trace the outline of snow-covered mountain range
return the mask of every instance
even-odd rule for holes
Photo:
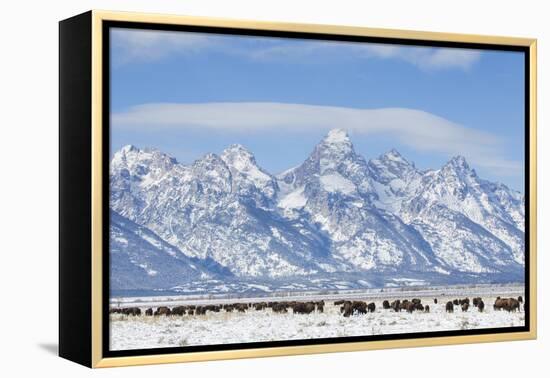
[[[276,176],[259,167],[253,154],[241,145],[231,145],[220,155],[208,154],[190,165],[184,165],[160,151],[126,146],[114,154],[110,166],[110,217],[111,289],[178,289],[185,292],[216,291],[338,289],[384,286],[522,281],[524,273],[524,195],[503,185],[480,179],[462,156],[454,157],[440,169],[421,171],[394,149],[369,162],[356,152],[345,130],[335,129],[329,132],[303,163]]]

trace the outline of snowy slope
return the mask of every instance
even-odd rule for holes
[[[228,271],[213,261],[187,257],[178,249],[164,241],[148,229],[140,226],[111,210],[110,217],[110,243],[111,289],[164,288],[175,286],[183,281],[207,280],[232,277]]]

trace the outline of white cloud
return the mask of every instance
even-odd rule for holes
[[[133,62],[134,61],[157,61],[175,54],[193,54],[203,50],[211,43],[211,39],[207,35],[195,33],[187,33],[163,31],[154,31],[134,29],[126,29],[114,28],[111,32],[112,47],[117,50],[115,55],[118,60],[114,62],[119,65]]]
[[[340,59],[391,59],[403,61],[425,70],[458,69],[467,70],[481,58],[481,52],[477,50],[454,48],[438,48],[415,46],[308,40],[293,40],[282,38],[242,37],[199,33],[159,31],[114,28],[112,32],[113,47],[116,49],[117,65],[139,61],[156,61],[170,56],[194,54],[205,51],[215,51],[252,60],[273,61],[283,61],[297,63],[328,63]]]
[[[267,103],[243,102],[241,103],[209,103],[193,104],[161,103],[143,104],[112,115],[112,125],[117,128],[145,130],[184,130],[189,128],[236,132],[246,134],[273,131],[291,133],[323,130],[327,131],[336,127],[347,129],[351,134],[374,135],[382,135],[394,138],[400,143],[420,151],[438,152],[448,155],[463,155],[476,165],[512,175],[520,173],[522,169],[522,163],[504,158],[501,151],[501,140],[496,135],[483,131],[465,127],[433,114],[424,111],[404,108],[362,109],[340,107],[266,102]]]
[[[449,48],[437,48],[399,47],[389,50],[387,45],[366,46],[366,48],[373,54],[381,58],[390,58],[399,59],[415,65],[423,69],[442,69],[459,68],[464,70],[468,69],[480,59],[481,55],[479,51],[469,49]]]
[[[303,42],[299,44],[283,43],[267,47],[251,52],[253,58],[265,60],[296,61],[303,61],[307,58],[343,59],[355,58],[364,59],[391,59],[403,61],[414,65],[424,70],[445,69],[458,69],[467,70],[481,58],[481,52],[476,50],[455,48],[439,48],[381,44],[350,43],[319,41],[315,42]],[[318,63],[318,59],[310,60]]]

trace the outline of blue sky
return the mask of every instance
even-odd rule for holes
[[[370,159],[394,147],[421,169],[438,168],[454,155],[462,154],[483,178],[502,182],[519,191],[523,191],[524,117],[523,99],[524,63],[522,53],[508,52],[433,48],[253,37],[227,36],[192,33],[114,29],[111,33],[111,70],[112,152],[127,144],[157,148],[188,164],[208,152],[219,153],[231,143],[240,143],[254,153],[259,164],[274,174],[301,163],[331,127],[347,129],[358,152]]]

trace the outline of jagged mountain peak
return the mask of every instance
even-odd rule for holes
[[[227,155],[239,155],[254,156],[246,147],[241,144],[235,143],[228,147],[222,152],[222,156]]]
[[[346,130],[344,129],[339,128],[335,128],[330,130],[325,137],[324,140],[325,143],[351,143],[349,136]]]
[[[170,170],[179,163],[176,159],[156,149],[148,148],[142,149],[130,144],[123,147],[113,154],[111,161],[111,172],[123,171],[127,171],[129,174],[142,177],[153,171],[157,175]]]
[[[395,149],[392,149],[380,155],[378,158],[369,161],[370,167],[375,166],[379,168],[384,167],[392,171],[408,171],[412,170],[416,171],[416,168],[414,162],[411,162],[402,156],[400,152]]]
[[[395,179],[409,181],[415,177],[412,176],[419,176],[420,172],[416,168],[413,162],[410,162],[406,159],[395,149],[391,149],[377,158],[371,159],[368,163],[369,169],[373,178],[377,181],[383,184],[388,184]],[[405,183],[398,183],[399,189],[403,189]],[[392,188],[393,191],[398,188]]]
[[[394,148],[392,148],[392,149],[379,156],[378,160],[388,161],[405,164],[414,166],[414,163],[409,162],[409,161],[402,156],[401,153]]]
[[[138,152],[139,150],[137,147],[131,144],[129,144],[124,146],[119,150],[119,151],[125,154],[133,152]]]
[[[452,170],[456,172],[475,173],[475,172],[470,166],[467,161],[465,157],[461,155],[457,155],[453,157],[444,165],[443,170]]]
[[[257,164],[254,155],[250,151],[240,144],[232,144],[221,153],[220,157],[228,166],[232,166],[236,169],[240,171],[245,169],[250,166],[256,166]]]
[[[316,151],[325,152],[329,152],[333,154],[333,156],[346,156],[354,153],[354,148],[352,143],[347,132],[343,129],[337,129],[339,128],[330,130],[320,143],[316,147]]]

